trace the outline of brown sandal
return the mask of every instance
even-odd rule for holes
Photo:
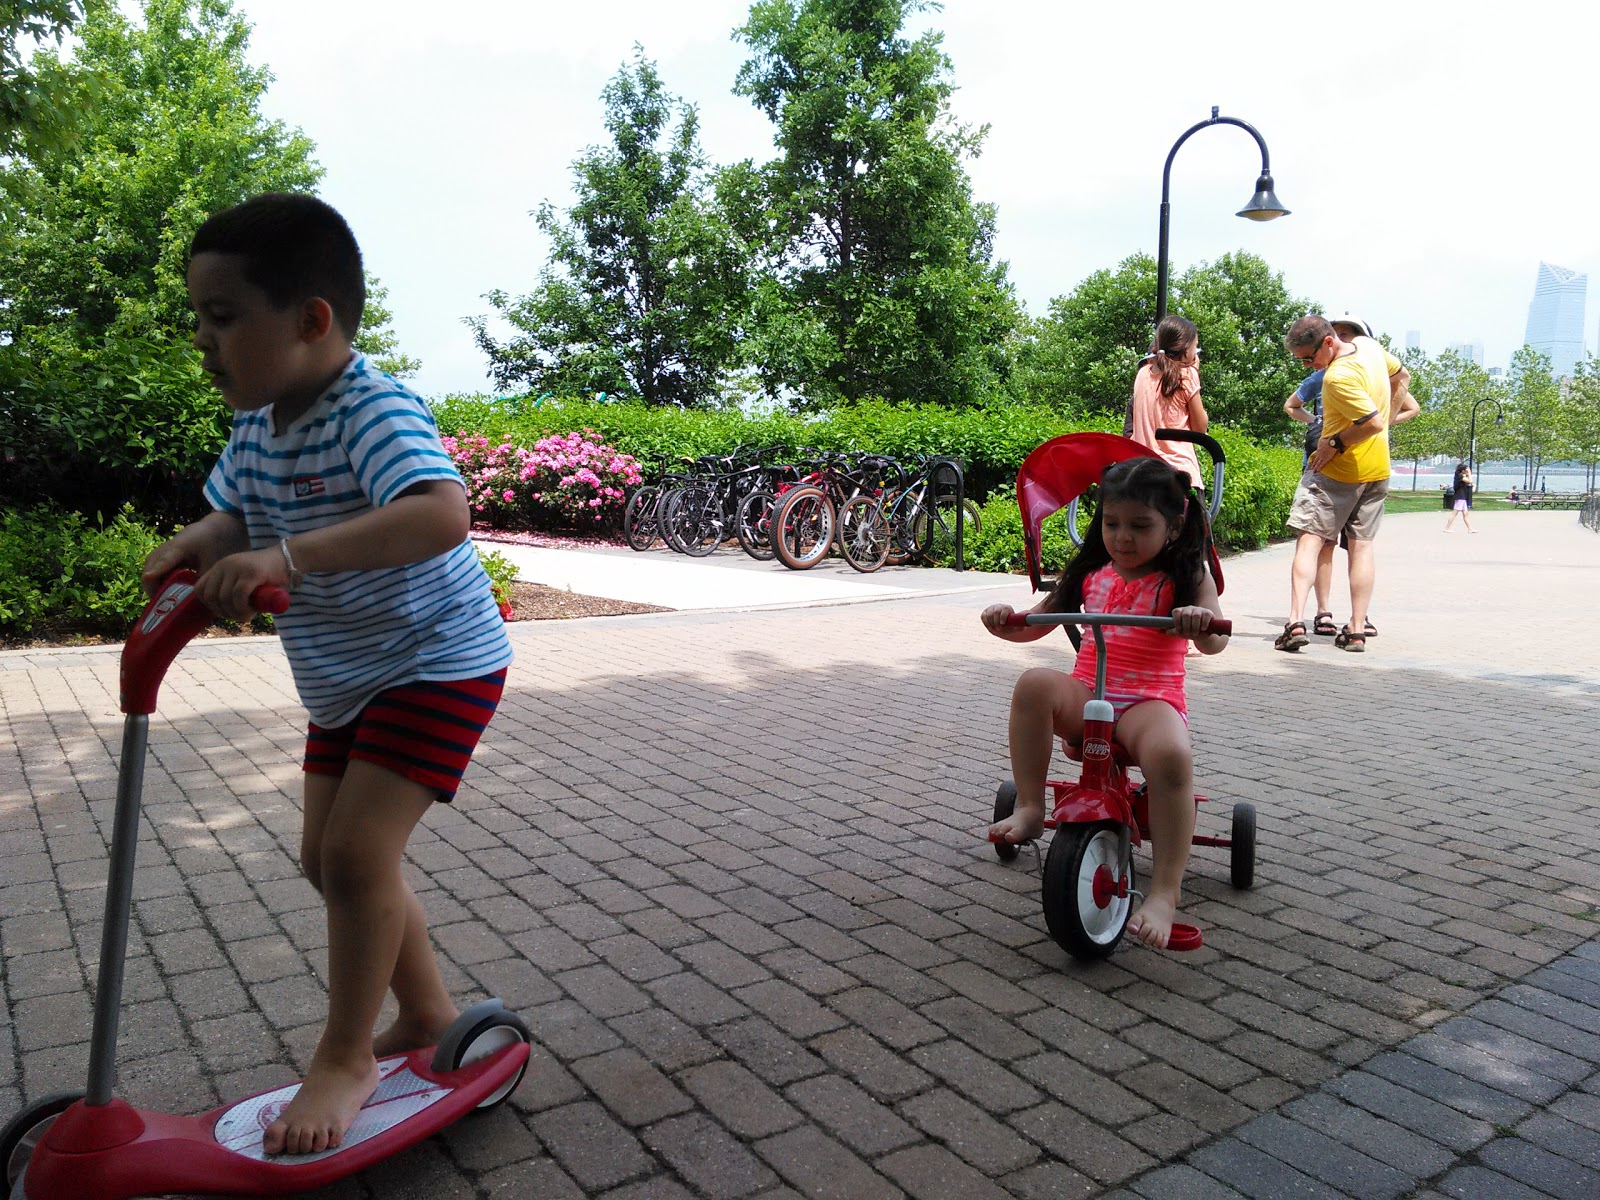
[[[1306,627],[1304,621],[1292,621],[1285,624],[1282,633],[1274,640],[1274,648],[1283,651],[1294,652],[1309,644],[1310,640],[1306,633]]]
[[[1326,611],[1316,613],[1311,631],[1320,636],[1335,636],[1339,630],[1333,619],[1333,613]]]
[[[1335,638],[1334,643],[1335,647],[1349,652],[1360,653],[1365,651],[1366,634],[1352,632],[1347,624]]]

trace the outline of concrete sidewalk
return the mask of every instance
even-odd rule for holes
[[[1232,801],[1255,802],[1261,823],[1255,887],[1234,891],[1224,850],[1194,850],[1184,904],[1207,944],[1187,956],[1128,947],[1094,967],[1071,962],[1046,935],[1031,855],[1001,865],[980,836],[1006,763],[1006,703],[1019,670],[1069,659],[1064,638],[1016,646],[987,636],[975,616],[990,599],[1026,603],[1027,582],[1003,577],[975,592],[919,591],[874,603],[810,602],[800,589],[746,612],[716,604],[740,570],[796,590],[806,579],[775,566],[686,560],[701,606],[664,614],[513,624],[519,662],[458,802],[434,811],[409,846],[407,874],[425,905],[449,985],[460,1000],[502,995],[535,1032],[535,1068],[510,1102],[320,1195],[326,1200],[520,1197],[687,1200],[1321,1197],[1590,1197],[1600,1194],[1600,795],[1600,641],[1591,630],[1600,541],[1569,513],[1482,513],[1479,534],[1440,533],[1442,514],[1390,518],[1378,547],[1377,638],[1358,656],[1319,640],[1296,656],[1271,650],[1287,604],[1288,546],[1228,559],[1223,603],[1237,630],[1226,654],[1192,661],[1189,691],[1203,831],[1220,831]],[[274,639],[197,641],[170,671],[152,727],[120,1064],[119,1094],[144,1106],[188,1113],[286,1081],[307,1064],[325,1013],[326,944],[318,899],[297,869],[303,717]],[[47,1092],[82,1085],[119,736],[116,648],[0,654],[0,1118]],[[650,561],[621,551],[617,577]]]
[[[943,568],[885,567],[868,575],[857,571],[835,556],[804,572],[791,571],[776,561],[761,562],[727,545],[703,559],[681,555],[660,544],[644,552],[609,547],[578,550],[540,548],[486,540],[479,545],[496,550],[518,566],[517,579],[582,594],[686,610],[743,610],[881,600],[914,595],[940,594],[1014,586],[1014,576]]]

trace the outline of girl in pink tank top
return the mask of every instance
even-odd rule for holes
[[[1106,691],[1116,713],[1116,736],[1142,770],[1148,789],[1153,865],[1149,889],[1140,909],[1130,919],[1127,929],[1152,947],[1165,948],[1181,897],[1181,883],[1195,826],[1192,758],[1183,685],[1187,638],[1204,654],[1220,653],[1229,638],[1207,631],[1213,618],[1222,616],[1215,583],[1206,568],[1205,518],[1191,500],[1187,480],[1160,458],[1136,458],[1109,466],[1102,475],[1099,500],[1082,546],[1055,586],[1031,612],[1095,611],[1172,616],[1177,626],[1172,633],[1137,627],[1106,627]],[[1014,689],[1010,712],[1010,750],[1018,798],[1012,816],[990,827],[989,834],[1011,842],[1031,841],[1042,833],[1045,814],[1045,781],[1056,737],[1081,742],[1084,703],[1092,697],[1096,655],[1092,638],[1085,638],[1071,674],[1040,666],[1024,672]],[[1044,637],[1053,626],[1006,627],[1013,610],[1008,604],[985,608],[981,621],[995,635],[1018,643]]]

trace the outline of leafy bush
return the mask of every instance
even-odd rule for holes
[[[139,575],[145,558],[162,539],[158,532],[139,521],[127,505],[108,523],[91,522],[79,513],[65,513],[48,505],[26,510],[0,512],[0,635],[26,637],[53,623],[70,622],[79,631],[122,635],[145,605]]]
[[[476,547],[479,559],[490,579],[492,590],[497,604],[508,604],[511,600],[512,586],[515,582],[517,567],[507,556],[500,552],[492,550],[486,551],[481,546]]]
[[[85,345],[65,329],[31,329],[19,340],[0,348],[0,444],[7,461],[7,490],[15,498],[71,494],[87,511],[116,508],[131,499],[142,512],[176,519],[203,504],[200,487],[227,438],[231,415],[200,369],[198,355],[183,339],[113,330]]]

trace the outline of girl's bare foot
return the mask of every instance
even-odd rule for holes
[[[386,1029],[376,1035],[373,1042],[373,1055],[379,1059],[436,1044],[460,1013],[452,1008],[446,1012],[430,1017],[415,1017],[402,1014]]]
[[[987,836],[990,842],[1020,844],[1040,838],[1044,830],[1044,813],[1042,804],[1037,807],[1019,805],[1011,816],[988,827]]]
[[[1177,910],[1176,902],[1173,898],[1158,894],[1147,895],[1141,906],[1129,919],[1127,930],[1145,944],[1158,949],[1167,948]]]
[[[262,1137],[265,1154],[308,1154],[339,1147],[346,1131],[379,1083],[377,1063],[370,1055],[351,1063],[324,1059],[319,1050],[298,1092],[279,1118],[268,1127]]]

